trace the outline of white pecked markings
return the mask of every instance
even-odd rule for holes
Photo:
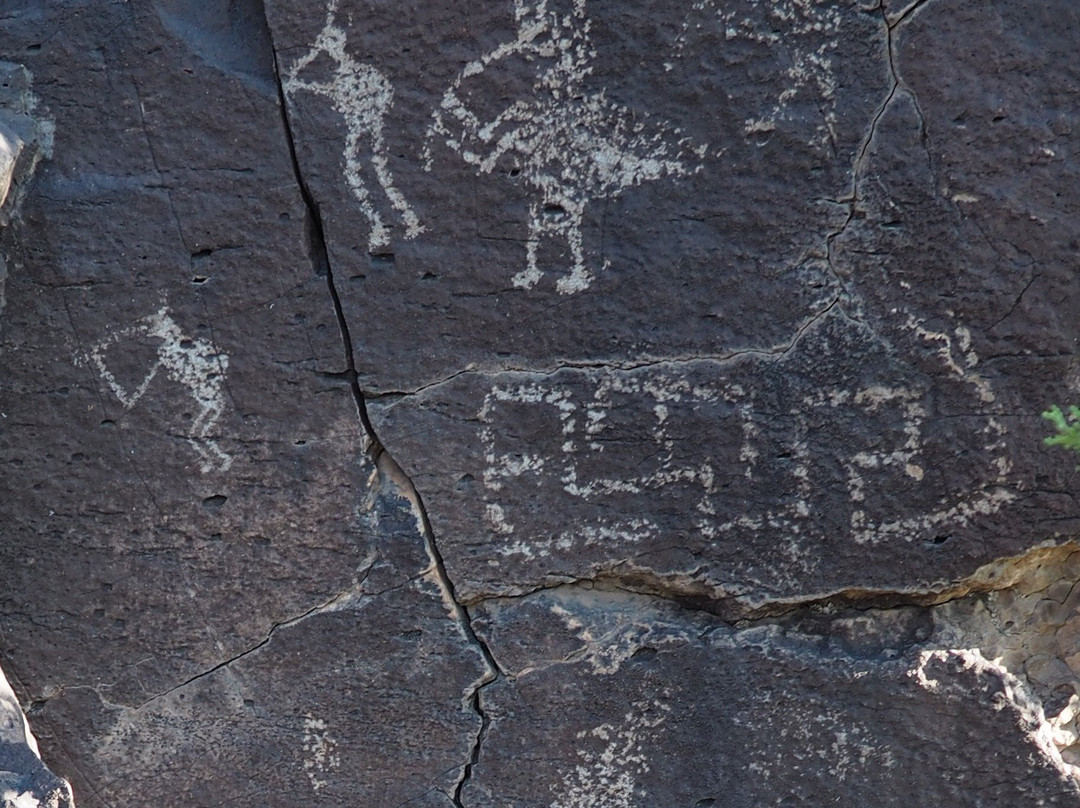
[[[361,157],[362,150],[370,150],[371,170],[391,206],[400,216],[405,225],[404,238],[411,239],[424,231],[415,212],[395,185],[389,168],[383,131],[385,119],[392,105],[394,93],[390,81],[374,67],[356,61],[346,52],[347,38],[344,29],[334,24],[339,0],[331,0],[327,9],[326,22],[311,49],[288,68],[283,79],[283,89],[289,97],[303,90],[329,99],[343,118],[347,129],[343,152],[345,180],[369,223],[368,246],[373,253],[390,245],[390,228],[384,223],[363,177],[365,162]],[[301,78],[301,74],[324,54],[333,65],[332,76],[323,80]]]
[[[608,100],[603,92],[588,92],[583,85],[596,55],[589,38],[590,21],[585,14],[585,0],[574,0],[572,13],[561,15],[545,1],[514,0],[517,37],[467,64],[446,92],[428,130],[427,167],[431,168],[431,139],[439,137],[479,174],[492,174],[500,158],[511,156],[519,165],[522,179],[534,194],[530,205],[525,269],[512,276],[514,286],[528,290],[545,276],[538,263],[538,250],[543,238],[559,238],[569,246],[572,262],[569,272],[555,282],[559,294],[572,294],[587,289],[595,278],[586,265],[582,232],[584,212],[589,201],[617,196],[626,189],[665,177],[683,177],[701,169],[687,164],[683,152],[702,159],[706,146],[691,149],[679,130],[650,120],[649,116]],[[494,64],[516,55],[535,67],[531,99],[515,101],[489,120],[484,120],[467,105],[469,79],[483,74]]]
[[[218,446],[215,434],[225,406],[224,383],[229,360],[211,341],[185,335],[171,316],[167,307],[163,306],[160,310],[113,334],[92,346],[85,355],[84,362],[93,367],[125,410],[132,410],[146,393],[159,374],[180,385],[195,402],[198,409],[188,430],[188,441],[199,455],[201,472],[228,471],[233,459]],[[115,345],[147,338],[157,342],[155,360],[139,383],[132,389],[125,388],[117,379],[106,362],[106,352]]]

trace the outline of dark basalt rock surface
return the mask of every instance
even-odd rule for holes
[[[823,0],[634,2],[507,0],[489,4],[288,0],[11,3],[0,14],[0,167],[13,176],[0,215],[0,658],[51,768],[72,783],[79,805],[672,806],[823,804],[1080,805],[1080,639],[1074,462],[1042,445],[1044,408],[1076,400],[1078,181],[1072,153],[1080,91],[1073,41],[1080,13],[1071,3]],[[0,798],[19,808],[49,803],[47,772],[28,750],[14,762]]]

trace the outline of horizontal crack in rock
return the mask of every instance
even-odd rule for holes
[[[791,353],[804,335],[834,311],[840,316],[852,319],[843,309],[841,298],[836,296],[802,323],[788,342],[769,348],[753,348],[741,349],[721,354],[694,354],[651,358],[640,361],[621,362],[616,360],[595,361],[577,360],[560,360],[550,365],[536,366],[472,366],[454,372],[441,379],[428,382],[412,390],[394,390],[368,391],[363,394],[368,402],[389,399],[398,399],[417,395],[446,384],[462,376],[494,377],[504,374],[520,374],[542,376],[551,376],[565,370],[632,372],[666,367],[702,364],[723,365],[749,357],[770,361],[778,361]]]
[[[1070,541],[1062,544],[1043,544],[1019,555],[999,558],[980,567],[971,575],[957,581],[936,583],[917,588],[897,589],[851,586],[829,591],[781,598],[733,593],[695,578],[693,574],[660,574],[625,561],[591,575],[575,578],[559,578],[533,586],[509,587],[505,590],[479,594],[467,600],[466,605],[527,598],[544,591],[575,586],[632,593],[654,597],[688,610],[709,613],[734,626],[743,627],[757,622],[802,611],[808,612],[847,609],[886,609],[908,606],[937,606],[972,595],[1010,589],[1037,570],[1061,564],[1080,548],[1077,543]]]
[[[138,710],[221,670],[258,651],[269,644],[278,630],[296,625],[313,616],[346,608],[360,597],[364,597],[361,587],[371,568],[362,571],[360,579],[353,585],[322,603],[316,605],[299,615],[274,623],[263,639],[254,645],[190,677],[178,684],[145,700],[134,708]]]

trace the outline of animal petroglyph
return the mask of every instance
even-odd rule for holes
[[[404,238],[412,239],[424,230],[417,216],[395,184],[389,168],[383,131],[385,119],[393,103],[393,89],[388,79],[372,66],[358,62],[346,52],[347,39],[344,29],[334,24],[340,0],[331,0],[327,8],[326,21],[312,48],[285,71],[283,89],[290,96],[299,91],[307,91],[331,100],[334,109],[344,117],[346,137],[343,153],[345,179],[370,225],[367,248],[375,253],[390,245],[390,228],[384,223],[363,177],[366,165],[360,154],[365,147],[370,150],[371,170],[392,207],[401,217],[405,225]],[[300,78],[304,70],[314,72],[324,54],[334,65],[332,76],[323,80]]]
[[[591,200],[617,196],[624,190],[659,178],[685,176],[698,169],[685,163],[683,152],[689,150],[687,138],[679,139],[679,130],[648,122],[648,116],[607,100],[603,92],[587,92],[584,83],[596,54],[589,41],[590,22],[585,15],[585,0],[574,0],[571,13],[561,14],[545,1],[514,0],[517,37],[467,64],[447,91],[428,131],[427,162],[431,164],[431,139],[438,136],[479,174],[491,174],[502,157],[510,157],[533,194],[529,209],[529,230],[526,246],[526,268],[511,278],[517,288],[531,288],[544,277],[538,265],[538,248],[545,237],[562,239],[569,247],[573,266],[556,282],[557,291],[566,295],[587,289],[593,278],[585,263],[582,230],[585,208]],[[520,56],[536,76],[532,86],[534,98],[518,100],[487,121],[469,106],[468,81],[513,56]],[[703,158],[704,145],[691,153]]]
[[[771,132],[783,121],[799,121],[807,118],[804,110],[791,108],[796,99],[810,100],[812,109],[819,109],[822,120],[811,145],[824,146],[836,142],[835,123],[836,81],[832,54],[839,48],[842,13],[835,5],[817,0],[773,0],[767,3],[754,2],[743,6],[717,0],[696,0],[685,20],[675,48],[675,56],[683,56],[693,32],[709,27],[720,27],[726,40],[746,39],[764,46],[772,58],[778,59],[781,91],[759,117],[747,119],[744,123],[744,133]]]
[[[233,459],[220,448],[213,437],[225,405],[224,387],[228,357],[207,340],[186,336],[169,314],[167,307],[162,307],[158,312],[140,319],[134,324],[118,331],[92,347],[84,359],[95,368],[110,390],[126,410],[131,410],[143,397],[158,374],[163,371],[168,379],[182,386],[196,403],[198,410],[188,430],[188,441],[199,455],[201,470],[206,473],[216,470],[227,471]],[[157,341],[156,360],[134,390],[125,389],[109,368],[105,358],[108,350],[114,346],[145,339]]]

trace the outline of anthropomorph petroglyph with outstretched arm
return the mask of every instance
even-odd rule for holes
[[[588,288],[593,278],[585,263],[582,238],[583,213],[589,200],[616,196],[625,189],[667,176],[685,176],[697,169],[684,164],[681,151],[688,141],[677,139],[680,130],[646,125],[647,116],[607,100],[603,92],[587,93],[583,86],[596,54],[589,41],[589,21],[585,14],[585,0],[575,0],[567,15],[549,7],[548,0],[514,0],[517,37],[466,65],[446,92],[428,130],[427,165],[431,168],[431,138],[440,137],[480,174],[490,174],[502,156],[513,155],[520,163],[521,177],[536,192],[530,206],[526,269],[512,277],[515,287],[531,288],[543,277],[536,258],[542,237],[559,237],[569,245],[573,262],[570,273],[557,280],[556,289],[565,295]],[[484,120],[466,104],[468,80],[516,54],[537,70],[532,99],[516,101],[490,120]],[[692,152],[700,159],[705,146]]]
[[[209,341],[185,336],[163,306],[157,313],[142,318],[132,325],[116,332],[90,348],[85,357],[86,361],[93,366],[126,410],[132,409],[143,396],[159,372],[164,370],[168,379],[181,385],[196,402],[199,409],[190,426],[188,440],[199,455],[201,470],[205,473],[216,470],[227,471],[233,459],[219,448],[212,436],[224,409],[224,387],[228,358]],[[156,360],[136,388],[130,391],[124,388],[109,369],[105,360],[105,351],[119,343],[140,338],[148,338],[160,341],[156,353]]]
[[[328,6],[325,24],[311,49],[286,70],[283,83],[284,91],[290,96],[299,91],[307,91],[331,99],[335,110],[343,116],[346,128],[346,139],[344,151],[345,179],[369,223],[369,250],[376,251],[390,245],[389,228],[383,221],[362,176],[365,167],[360,155],[364,143],[371,152],[370,161],[374,175],[394,210],[399,213],[405,225],[405,238],[412,238],[424,231],[417,216],[395,185],[388,166],[383,131],[385,118],[393,102],[393,89],[388,79],[372,66],[357,62],[346,51],[346,33],[334,23],[340,0],[331,0]],[[324,55],[334,64],[333,71],[329,78],[324,80],[301,79],[299,75]]]

